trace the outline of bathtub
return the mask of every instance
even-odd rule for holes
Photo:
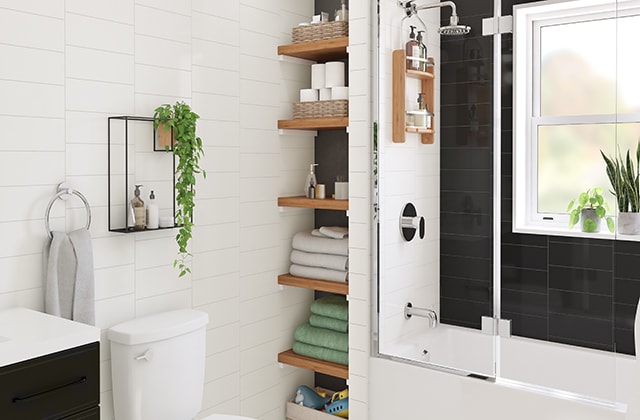
[[[478,330],[441,324],[434,329],[426,328],[420,332],[406,336],[397,342],[379,346],[380,357],[424,367],[429,367],[460,375],[492,381],[504,385],[557,397],[575,400],[603,406],[619,411],[626,411],[626,403],[633,398],[633,390],[637,388],[640,369],[636,366],[635,357],[607,352],[519,337],[502,338],[484,334]]]

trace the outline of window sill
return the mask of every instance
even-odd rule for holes
[[[515,226],[514,224],[512,231],[516,233],[538,235],[543,235],[594,239],[615,240],[640,242],[640,235],[624,235],[616,233],[615,234],[608,231],[604,225],[599,232],[590,233],[582,232],[577,227],[573,229],[548,226],[538,226],[534,225],[524,226]]]

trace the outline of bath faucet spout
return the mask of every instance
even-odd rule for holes
[[[404,311],[404,315],[405,319],[410,319],[413,315],[420,317],[426,318],[429,322],[429,328],[436,328],[438,323],[438,317],[436,312],[432,309],[424,308],[413,307],[412,303],[408,302],[405,306]]]

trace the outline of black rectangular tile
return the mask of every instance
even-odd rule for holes
[[[457,81],[452,83],[441,83],[441,101],[440,106],[445,106],[475,103],[491,103],[491,83],[489,79],[484,81],[466,82]]]
[[[487,192],[457,192],[443,191],[440,195],[440,212],[465,213],[485,214],[489,215],[492,214],[492,206],[491,193]]]
[[[473,97],[486,98],[486,102],[491,101],[492,91],[490,85],[484,82],[489,82],[493,80],[492,62],[492,58],[479,56],[482,53],[475,50],[469,50],[467,59],[463,61],[449,62],[441,68],[447,70],[441,72],[441,84],[464,83],[468,83],[471,89],[476,88],[476,95],[470,95],[469,98]],[[479,89],[475,83],[481,83],[482,89]]]
[[[511,232],[512,228],[513,210],[513,202],[510,196],[507,198],[504,193],[501,202],[501,222],[507,222],[508,227],[508,231]],[[542,236],[540,235],[534,235],[537,236]],[[504,228],[503,231],[504,233]]]
[[[519,245],[503,244],[501,248],[502,265],[507,266],[518,267],[530,269],[543,270],[547,270],[547,248],[545,247],[523,246]]]
[[[492,298],[492,290],[490,281],[480,281],[465,279],[442,277],[441,276],[440,283],[441,296],[443,297],[459,299],[483,303],[491,303]]]
[[[489,261],[492,257],[492,239],[489,237],[474,237],[446,234],[441,234],[440,245],[440,251],[441,255],[446,255],[481,258]]]
[[[452,299],[441,297],[440,302],[441,319],[443,323],[464,326],[479,329],[481,325],[481,316],[492,316],[492,306],[488,303],[481,303],[456,299]]]
[[[603,246],[587,244],[567,243],[557,242],[551,239],[549,243],[549,264],[553,265],[569,267],[582,267],[590,269],[603,270],[612,270],[612,254],[610,246]]]
[[[508,290],[530,292],[541,294],[546,294],[548,290],[547,285],[547,272],[545,271],[524,269],[520,267],[510,267],[502,265],[501,270],[501,285],[503,290]]]
[[[615,320],[615,328],[620,329],[634,330],[636,310],[636,305],[628,305],[616,303],[614,304]]]
[[[612,321],[589,318],[584,318],[563,314],[549,313],[549,336],[563,338],[567,340],[574,340],[589,343],[596,343],[612,347],[613,325]]]
[[[595,318],[606,321],[612,321],[613,315],[613,300],[611,296],[597,295],[575,292],[565,291],[553,289],[549,291],[549,311],[558,314],[570,315],[588,318]]]
[[[492,187],[491,176],[490,172],[479,170],[451,171],[442,170],[440,183],[442,191],[451,192],[449,191],[462,192],[492,192]]]
[[[611,271],[605,271],[593,270],[577,267],[567,267],[549,266],[549,287],[554,289],[613,296],[613,277]]]
[[[441,106],[440,115],[441,119],[440,121],[441,127],[463,126],[472,127],[483,125],[488,125],[492,124],[492,107],[490,103],[472,103],[468,104]]]
[[[640,281],[638,280],[621,279],[616,277],[614,280],[614,303],[620,303],[630,305],[637,305],[640,294]]]
[[[622,254],[615,254],[615,258],[613,270],[616,278],[625,278],[629,279],[640,280],[640,255]]]
[[[640,255],[640,242],[632,241],[614,241],[614,252],[617,254],[623,254]]]
[[[615,329],[615,351],[622,354],[635,355],[635,345],[634,334],[632,330],[627,330]]]
[[[442,147],[491,147],[492,143],[492,133],[491,128],[488,124],[483,126],[475,126],[471,127],[467,126],[463,126],[441,127],[441,134],[440,138]]]
[[[546,294],[542,294],[519,291],[507,290],[503,289],[501,292],[501,304],[504,311],[512,313],[517,313],[542,317],[546,317],[547,313],[547,298]]]
[[[482,214],[447,213],[440,213],[440,225],[441,233],[446,234],[466,235],[475,236],[490,236],[492,231],[492,218],[490,215]]]
[[[579,340],[562,337],[550,336],[548,341],[564,344],[576,346],[580,347],[612,352],[614,347],[613,344],[601,343],[596,343]]]
[[[480,280],[481,281],[491,281],[492,277],[492,265],[491,260],[442,255],[441,255],[440,262],[441,277],[453,277]]]
[[[508,312],[503,310],[501,316],[502,319],[511,319],[511,327],[512,335],[516,336],[543,340],[547,340],[548,338],[547,317],[541,317],[526,315],[525,314]]]
[[[440,162],[441,170],[466,170],[470,169],[475,170],[481,170],[490,171],[492,168],[491,150],[488,148],[465,148],[467,149],[440,147]]]
[[[514,233],[512,231],[512,222],[501,222],[501,234],[502,244],[507,245],[518,245],[540,247],[545,247],[545,254],[548,244],[548,237],[544,235],[538,235]],[[545,269],[546,267],[541,268]]]

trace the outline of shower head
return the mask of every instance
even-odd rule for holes
[[[458,24],[458,16],[454,14],[450,17],[450,24],[446,26],[443,26],[438,29],[438,33],[441,35],[450,36],[456,36],[468,34],[472,28],[470,26],[462,25]]]

